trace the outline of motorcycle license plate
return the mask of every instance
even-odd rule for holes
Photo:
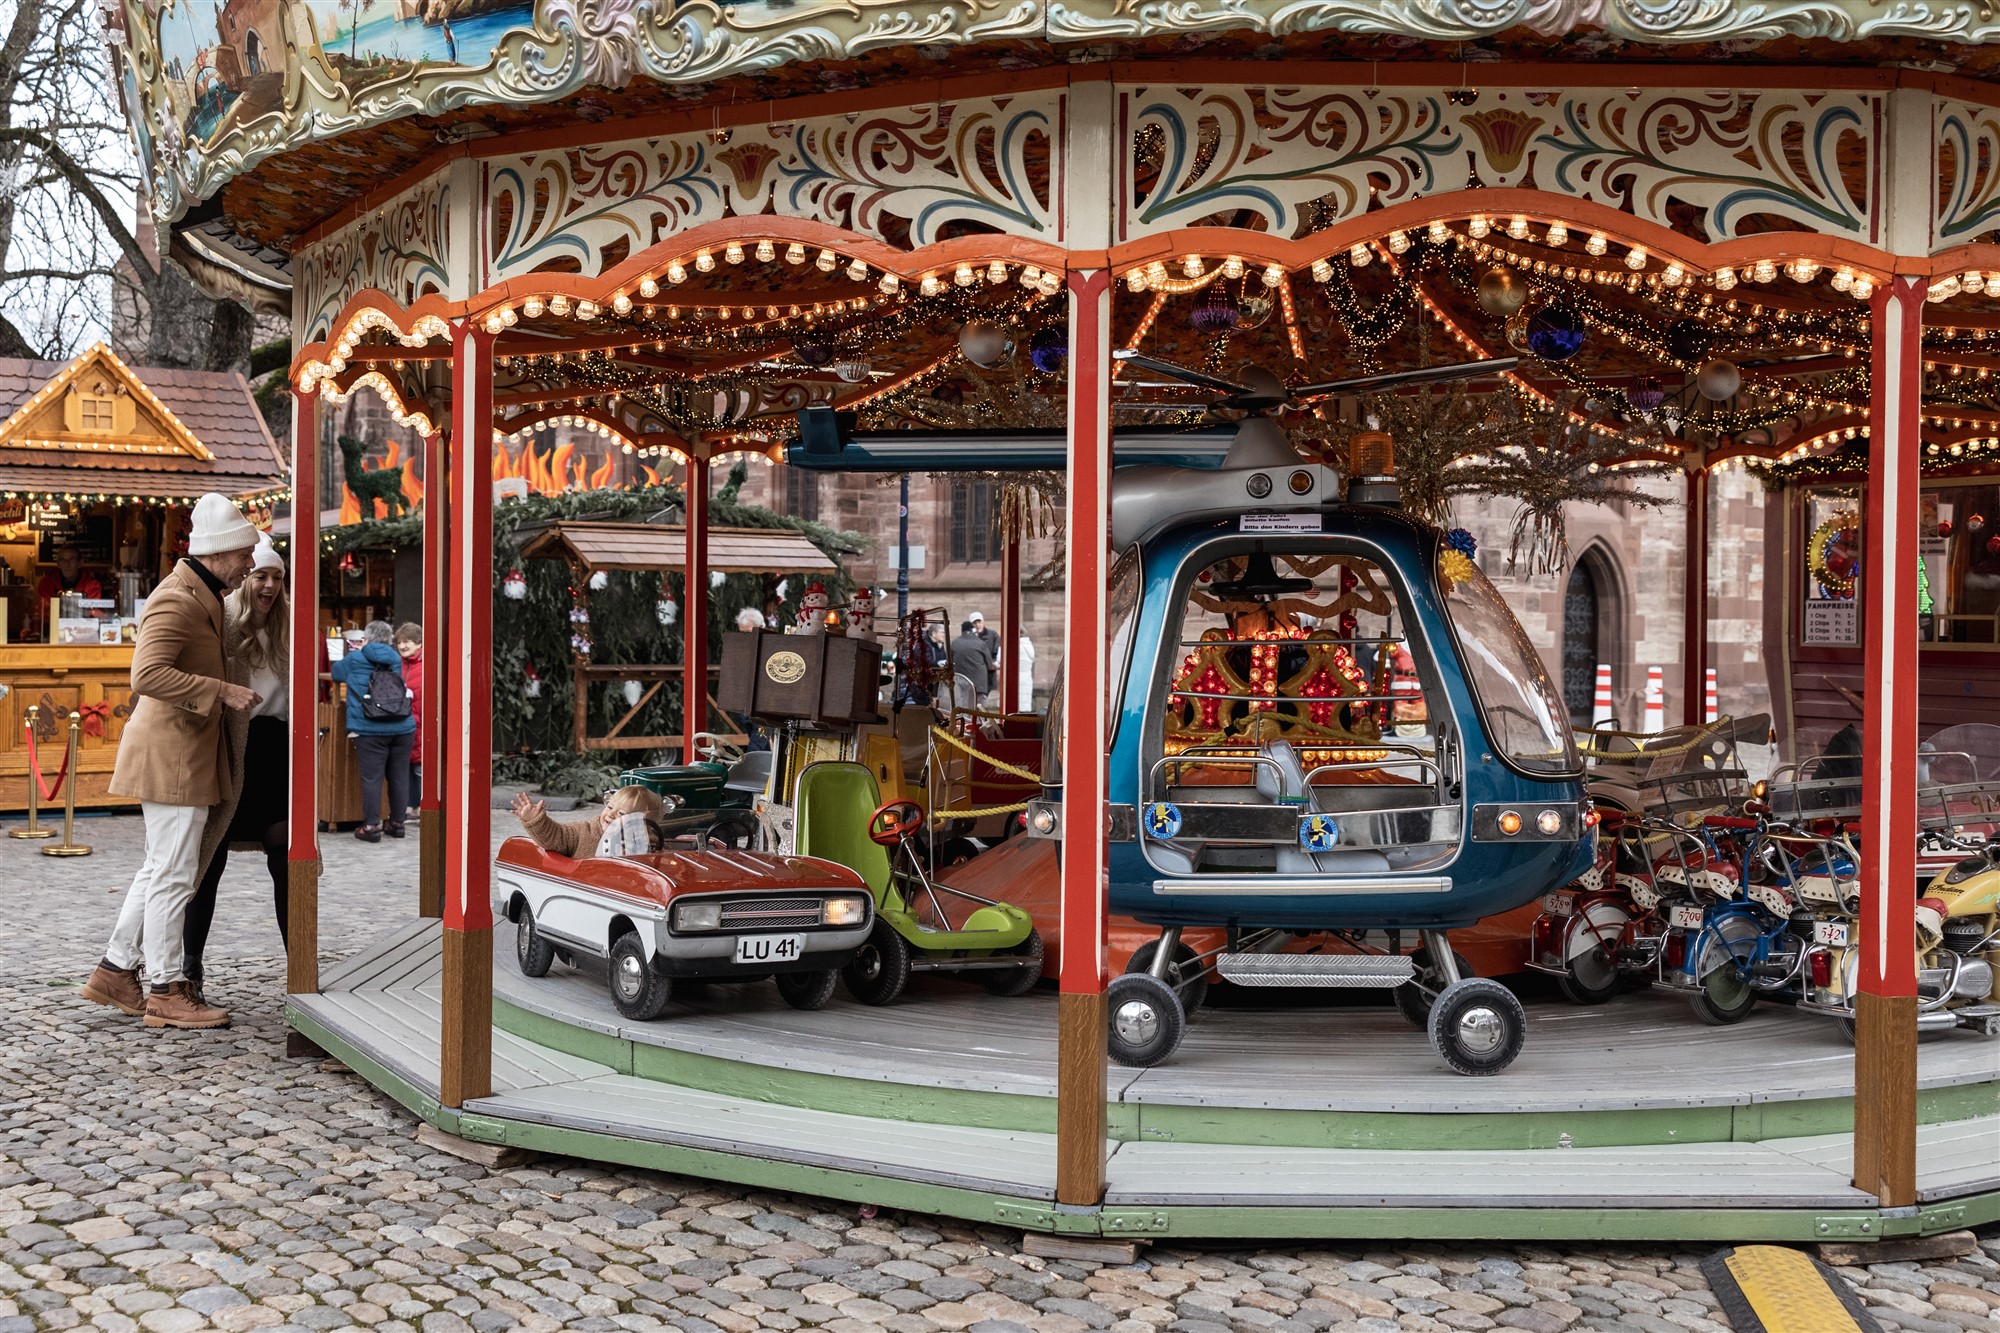
[[[1835,947],[1846,947],[1849,942],[1849,930],[1848,923],[1841,921],[1823,921],[1814,922],[1814,940],[1817,944]]]
[[[740,936],[736,939],[734,960],[737,964],[750,965],[794,962],[802,957],[804,936],[800,934],[764,935]]]
[[[1547,894],[1544,899],[1544,909],[1548,914],[1556,916],[1568,916],[1573,914],[1575,902],[1573,893],[1559,893]]]
[[[1703,911],[1699,906],[1680,904],[1671,907],[1669,913],[1669,923],[1672,927],[1680,929],[1699,929],[1703,923]]]

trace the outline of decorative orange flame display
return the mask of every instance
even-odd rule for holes
[[[587,458],[578,456],[576,443],[563,442],[544,452],[529,444],[517,454],[510,454],[503,445],[495,445],[492,466],[492,479],[522,478],[536,494],[555,495],[571,490],[598,489],[615,485],[618,471],[615,455],[608,453],[594,469],[589,467]],[[382,459],[363,459],[363,469],[402,468],[402,490],[412,509],[421,505],[425,485],[412,469],[403,466],[402,443],[392,438]],[[338,522],[343,525],[362,521],[359,503],[344,485]],[[653,468],[640,464],[648,484],[659,485],[661,477]]]

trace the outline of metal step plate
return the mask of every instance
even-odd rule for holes
[[[1953,1011],[1958,1025],[1972,1030],[1986,1036],[2000,1036],[2000,1003],[1981,1003],[1962,1007]]]
[[[1216,971],[1227,981],[1246,986],[1353,988],[1390,988],[1412,980],[1413,966],[1409,956],[1270,953],[1220,954],[1215,961]]]

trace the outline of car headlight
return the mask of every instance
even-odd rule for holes
[[[860,897],[837,897],[826,900],[823,909],[823,923],[830,926],[845,926],[858,925],[866,919],[867,899]]]
[[[1048,835],[1055,831],[1057,824],[1057,814],[1049,807],[1039,807],[1029,817],[1029,825],[1037,834]]]
[[[1523,824],[1522,818],[1518,812],[1511,810],[1503,811],[1498,817],[1497,824],[1502,833],[1509,836],[1519,833]]]
[[[720,903],[685,903],[676,907],[674,914],[674,928],[679,931],[710,931],[718,929],[721,922],[722,908]]]
[[[1561,831],[1563,823],[1561,812],[1555,809],[1544,809],[1537,815],[1537,829],[1545,836],[1553,837]]]

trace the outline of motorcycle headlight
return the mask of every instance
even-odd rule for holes
[[[826,900],[823,910],[823,923],[830,926],[849,926],[861,924],[866,919],[867,899],[860,897],[837,897]]]
[[[722,911],[721,903],[706,903],[687,903],[677,906],[674,913],[674,928],[678,931],[710,931],[719,929]]]

